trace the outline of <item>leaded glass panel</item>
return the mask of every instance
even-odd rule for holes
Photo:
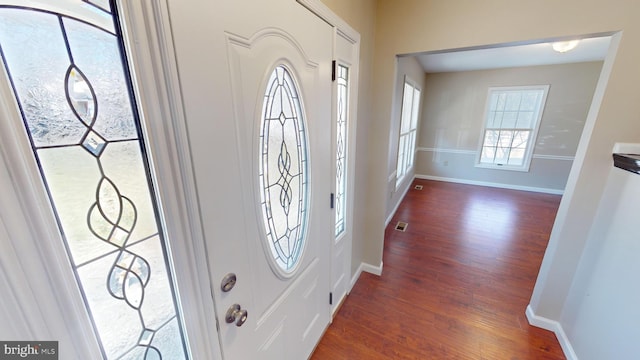
[[[273,71],[267,84],[264,98],[260,132],[259,176],[261,188],[261,205],[270,255],[279,269],[288,274],[294,271],[302,253],[306,234],[308,190],[307,137],[302,107],[296,84],[291,74],[285,66],[279,65]]]
[[[347,166],[346,162],[347,138],[348,104],[349,67],[338,65],[337,74],[337,135],[336,158],[336,189],[335,200],[336,222],[336,231],[335,235],[338,236],[345,231],[346,193],[346,182]]]
[[[16,98],[30,142],[53,207],[77,280],[105,359],[187,359],[187,352],[163,235],[160,230],[143,143],[139,135],[139,124],[121,51],[120,35],[87,22],[64,15],[24,8],[0,7],[0,53]],[[92,3],[103,10],[100,16],[111,17],[108,1],[97,0]],[[76,6],[88,6],[77,0]]]

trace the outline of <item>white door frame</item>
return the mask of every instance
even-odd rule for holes
[[[163,222],[168,239],[173,239],[177,244],[171,244],[171,254],[175,265],[176,281],[179,293],[189,294],[194,297],[179,296],[189,344],[194,359],[222,359],[214,303],[211,294],[212,283],[209,274],[204,240],[186,126],[184,110],[173,43],[167,2],[163,0],[139,1],[128,1],[120,0],[129,53],[133,55],[128,59],[136,77],[134,83],[147,91],[136,91],[146,133],[154,175],[159,184],[157,191],[162,205]],[[162,126],[157,125],[161,120]]]
[[[357,279],[351,277],[352,248],[355,181],[356,142],[359,70],[360,34],[319,0],[295,0],[332,26],[334,31],[333,52],[333,58],[338,64],[349,65],[349,95],[347,133],[347,156],[346,160],[347,168],[347,194],[345,216],[345,232],[332,242],[331,268],[332,288],[333,292],[331,310],[334,316],[347,295],[351,290]],[[332,117],[336,114],[335,104],[337,87],[334,81],[333,90],[334,107]],[[351,45],[349,50],[340,45],[340,41]],[[332,148],[333,154],[335,154],[335,130],[332,134],[334,144]],[[335,180],[335,163],[333,167]]]
[[[95,334],[75,280],[52,210],[27,138],[5,69],[0,66],[0,190],[3,194],[0,209],[0,244],[3,250],[0,254],[0,283],[12,295],[0,304],[0,317],[4,324],[0,332],[3,340],[58,340],[62,357],[72,359],[97,359],[102,357]],[[161,211],[163,229],[170,247],[182,315],[192,359],[222,359],[206,258],[188,145],[167,7],[165,0],[135,1],[120,0],[119,4],[121,20],[125,29],[126,45],[143,126]]]

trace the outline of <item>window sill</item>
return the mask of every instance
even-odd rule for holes
[[[504,165],[488,164],[476,163],[475,166],[477,168],[481,168],[497,170],[517,171],[518,172],[529,172],[529,166],[523,167],[525,166],[514,166]]]

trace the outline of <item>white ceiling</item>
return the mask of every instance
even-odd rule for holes
[[[525,45],[507,46],[466,50],[456,50],[449,52],[428,53],[415,55],[427,74],[428,73],[465,71],[502,68],[570,63],[604,60],[611,40],[610,36],[582,39],[576,48],[568,52],[560,53],[553,50],[550,43],[542,43]]]

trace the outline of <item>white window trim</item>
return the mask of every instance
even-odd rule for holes
[[[478,144],[478,149],[476,154],[475,167],[480,168],[504,170],[524,172],[529,172],[530,166],[537,140],[537,138],[545,108],[550,85],[531,85],[527,86],[516,86],[494,87],[489,87],[487,93],[483,115],[483,121]],[[489,110],[491,97],[492,92],[499,91],[511,91],[514,90],[543,90],[543,94],[539,111],[535,120],[535,124],[531,131],[531,136],[529,140],[525,151],[523,164],[518,166],[503,164],[495,164],[481,163],[481,158],[487,124],[487,115]]]
[[[420,117],[422,89],[418,86],[417,82],[405,75],[402,85],[402,91],[400,116],[397,151],[396,156],[396,167],[395,171],[396,175],[396,181],[395,188],[398,189],[405,179],[406,175],[411,171],[415,164],[415,157],[417,141],[417,131]],[[415,142],[412,149],[411,149],[406,153],[411,155],[411,160],[404,163],[410,165],[406,167],[400,172],[398,172],[398,164],[400,160],[400,149],[401,139],[403,135],[402,128],[402,121],[404,109],[405,88],[407,83],[413,88],[411,106],[409,117],[410,128],[408,132],[404,133],[410,138],[412,131],[415,135]],[[414,96],[416,89],[419,93],[418,100],[418,109],[415,115],[417,118],[415,122],[415,128],[411,129],[411,125],[412,121],[411,118],[414,114]]]

